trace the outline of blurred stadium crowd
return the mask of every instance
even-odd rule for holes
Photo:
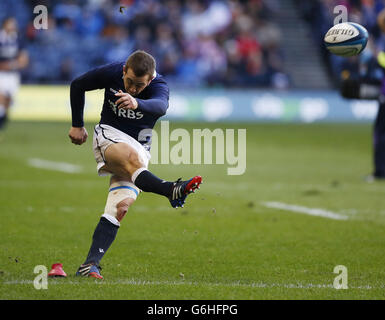
[[[125,60],[130,53],[137,49],[146,50],[156,58],[158,72],[166,76],[169,82],[175,85],[191,86],[254,87],[258,86],[275,87],[275,76],[286,77],[284,71],[280,29],[270,20],[276,9],[276,0],[254,0],[250,1],[236,0],[221,1],[211,0],[81,0],[77,1],[71,0],[0,0],[0,21],[6,16],[12,15],[17,18],[24,44],[30,55],[30,65],[23,73],[23,82],[38,83],[64,83],[95,66],[118,60]],[[48,7],[49,19],[48,30],[36,30],[33,25],[33,8],[37,5],[44,5]]]
[[[297,3],[302,16],[312,27],[315,42],[323,51],[324,57],[337,84],[340,80],[348,78],[357,78],[378,79],[382,78],[383,74],[376,62],[376,57],[379,50],[384,50],[385,36],[381,33],[377,23],[377,16],[381,10],[385,8],[385,0],[324,0],[310,1],[302,0]],[[366,49],[358,56],[347,58],[340,57],[329,53],[323,45],[323,37],[333,23],[337,15],[333,13],[334,9],[338,5],[344,5],[348,11],[348,21],[358,23],[362,25],[368,30],[370,37]]]
[[[157,59],[157,71],[166,76],[171,85],[189,87],[205,86],[224,87],[286,87],[290,85],[290,76],[284,66],[285,57],[282,45],[282,33],[274,18],[279,10],[280,0],[74,0],[0,0],[0,22],[7,16],[14,16],[18,19],[23,44],[30,54],[30,65],[23,73],[23,81],[27,83],[65,83],[91,68],[117,60],[123,60],[136,49],[147,50]],[[295,1],[301,16],[308,22],[315,45],[321,49],[327,66],[336,83],[342,78],[363,76],[382,77],[381,73],[375,66],[375,58],[378,48],[384,47],[385,40],[376,23],[377,14],[385,7],[385,0],[301,0]],[[349,21],[359,23],[366,27],[371,36],[366,50],[359,56],[346,59],[328,53],[323,44],[324,35],[333,23],[336,16],[332,11],[337,4],[347,6]],[[37,5],[44,5],[48,8],[49,16],[48,30],[36,30],[33,25],[33,8]]]

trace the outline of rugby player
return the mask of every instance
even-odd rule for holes
[[[360,69],[367,71],[358,77],[344,79],[341,83],[340,91],[343,97],[350,99],[378,100],[379,104],[378,112],[375,119],[372,138],[373,144],[373,164],[374,168],[373,173],[365,178],[366,182],[385,181],[385,44],[384,37],[381,37],[377,43],[374,52],[374,56],[365,63],[360,64]],[[385,35],[385,9],[382,9],[377,16],[377,24],[381,32]],[[379,68],[381,71],[379,77],[377,72]]]
[[[3,20],[0,32],[0,130],[4,127],[8,117],[8,111],[14,100],[14,98],[18,90],[20,83],[20,75],[19,71],[28,65],[29,59],[27,52],[22,49],[18,33],[18,28],[16,19],[12,17],[9,17]]]
[[[69,136],[73,144],[80,145],[87,141],[88,134],[83,121],[83,114],[86,90],[105,89],[103,108],[100,123],[95,126],[93,136],[93,148],[99,175],[111,175],[109,191],[105,208],[93,235],[91,246],[85,261],[77,270],[76,275],[87,276],[102,279],[100,272],[100,261],[114,240],[123,218],[141,191],[154,193],[167,197],[172,207],[183,207],[186,197],[197,189],[202,182],[202,178],[198,175],[186,181],[179,179],[174,182],[162,180],[147,170],[150,157],[151,131],[158,119],[166,113],[168,107],[169,89],[165,80],[161,75],[156,73],[156,63],[154,58],[148,53],[138,50],[131,54],[125,62],[119,62],[100,67],[90,71],[72,81],[70,89],[70,96],[72,115],[72,126],[69,132]]]

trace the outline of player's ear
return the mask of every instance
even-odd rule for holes
[[[155,77],[156,76],[153,76],[149,77],[149,79],[147,85],[148,86]]]
[[[123,76],[125,76],[126,72],[126,65],[123,65]]]

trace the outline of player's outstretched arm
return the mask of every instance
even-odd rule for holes
[[[87,141],[88,135],[87,131],[84,127],[84,119],[83,119],[85,99],[85,92],[88,91],[105,88],[106,82],[106,71],[108,68],[108,66],[104,66],[92,70],[78,77],[71,82],[70,91],[70,97],[72,120],[72,126],[68,133],[72,143],[80,145]]]
[[[76,127],[79,128],[84,127],[83,115],[84,111],[85,97],[85,92],[98,89],[102,89],[106,87],[106,83],[108,80],[108,65],[106,65],[92,70],[76,78],[71,82],[70,89],[70,98],[72,118],[72,127]]]

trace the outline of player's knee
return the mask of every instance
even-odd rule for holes
[[[127,177],[131,179],[132,175],[139,169],[145,167],[145,165],[138,155],[135,153],[133,153],[129,155],[128,160],[122,167],[121,169],[123,172],[122,171],[122,176]]]
[[[131,174],[138,169],[144,167],[145,165],[136,152],[131,152],[129,158],[128,158]]]

